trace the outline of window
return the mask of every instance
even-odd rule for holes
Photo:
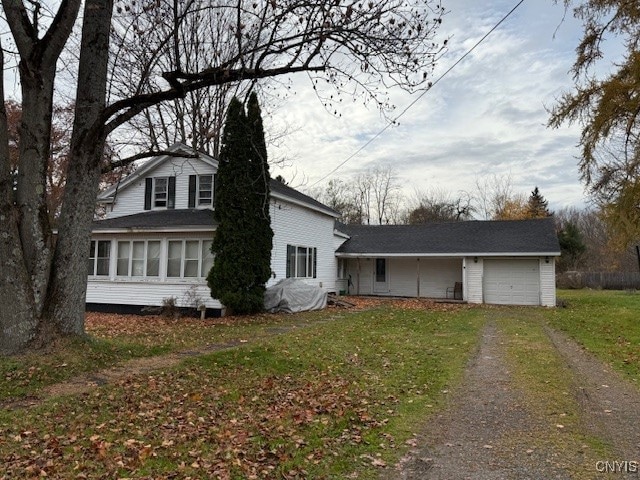
[[[381,283],[387,282],[386,281],[386,260],[383,258],[380,258],[376,259],[376,282]]]
[[[199,175],[198,178],[198,205],[212,205],[213,199],[213,175]]]
[[[189,278],[206,277],[213,263],[213,255],[211,252],[211,241],[203,240],[170,240],[168,244],[167,277],[178,278]]]
[[[176,179],[175,175],[170,177],[147,177],[145,180],[145,186],[144,209],[147,210],[163,208],[171,209],[175,208],[175,193]]]
[[[167,207],[168,195],[168,177],[154,177],[153,198],[153,206],[157,208],[158,207]]]
[[[299,278],[316,278],[317,248],[291,245],[287,245],[286,276],[288,278],[296,277]]]
[[[190,175],[189,178],[188,201],[188,208],[205,207],[209,207],[213,206],[215,191],[215,175],[210,174],[206,175]]]
[[[151,277],[159,277],[159,271],[160,247],[160,241],[156,240],[148,241],[118,241],[117,276]]]
[[[93,276],[109,276],[109,270],[111,243],[110,241],[90,241],[90,251],[88,263],[88,275]]]

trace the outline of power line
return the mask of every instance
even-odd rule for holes
[[[520,0],[516,5],[477,42],[455,62],[426,89],[416,98],[396,117],[391,121],[375,135],[366,142],[357,150],[332,170],[310,186],[313,187],[326,179],[333,174],[348,162],[355,157],[379,137],[396,122],[426,94],[436,85],[480,45],[503,23],[518,9],[525,0]]]

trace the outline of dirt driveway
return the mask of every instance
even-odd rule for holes
[[[450,394],[449,407],[431,419],[422,433],[412,443],[415,447],[387,478],[408,480],[449,479],[491,480],[496,479],[537,479],[640,478],[640,391],[564,335],[545,326],[539,325],[540,338],[555,358],[567,380],[560,385],[542,381],[548,391],[534,391],[518,372],[529,361],[523,351],[519,366],[514,355],[520,340],[517,333],[505,332],[500,319],[490,317],[484,329],[479,349],[469,365],[463,383]],[[570,403],[576,406],[574,415],[564,413]],[[543,406],[539,399],[548,397],[550,402]]]

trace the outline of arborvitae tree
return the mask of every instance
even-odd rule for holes
[[[255,205],[249,213],[253,215],[255,232],[254,238],[254,255],[255,259],[254,270],[256,283],[264,285],[269,279],[271,275],[271,254],[273,233],[270,222],[270,178],[263,124],[261,113],[256,93],[252,92],[249,97],[247,105],[247,120],[251,150],[250,154],[251,178],[254,193],[252,197],[255,201]]]
[[[548,208],[548,201],[541,195],[537,186],[536,186],[532,192],[527,203],[527,218],[542,218],[549,217],[553,215]]]
[[[256,140],[254,130],[250,125],[241,102],[235,97],[229,106],[220,152],[214,215],[218,224],[212,247],[215,257],[214,264],[207,278],[212,297],[219,299],[231,312],[238,314],[249,314],[263,310],[265,284],[270,274],[270,259],[272,234],[268,212],[268,170],[263,166],[257,168],[259,150],[253,146],[260,144],[260,140]],[[266,147],[263,156],[266,163]]]

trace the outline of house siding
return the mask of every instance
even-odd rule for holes
[[[128,280],[89,279],[87,286],[87,293],[86,302],[90,304],[109,304],[155,306],[162,306],[164,299],[175,298],[177,307],[197,308],[196,303],[205,305],[211,309],[221,309],[222,305],[218,300],[211,298],[210,291],[206,283],[198,282],[136,281]]]
[[[114,218],[144,212],[145,178],[176,176],[176,188],[175,209],[188,209],[188,203],[189,175],[214,174],[216,169],[201,159],[193,158],[188,159],[176,157],[161,163],[146,173],[146,177],[140,177],[117,193],[114,204],[107,207],[107,212],[105,218]]]
[[[307,208],[301,207],[293,203],[278,199],[271,202],[270,212],[272,229],[274,233],[271,261],[272,278],[268,282],[267,286],[273,285],[286,277],[286,265],[287,245],[294,245],[308,247],[313,247],[317,249],[316,272],[316,278],[305,278],[304,281],[310,285],[319,286],[328,291],[337,292],[337,260],[335,256],[334,218]]]
[[[555,271],[555,258],[549,258],[548,264],[546,258],[540,258],[540,285],[541,291],[540,293],[541,305],[549,307],[555,307],[556,303],[556,294]]]
[[[462,263],[461,259],[421,259],[420,266],[420,296],[428,298],[446,298],[447,288],[453,288],[456,282],[462,282]]]
[[[480,304],[483,303],[483,259],[478,257],[477,264],[474,260],[474,257],[466,257],[465,261],[466,289],[466,299],[468,303]]]

